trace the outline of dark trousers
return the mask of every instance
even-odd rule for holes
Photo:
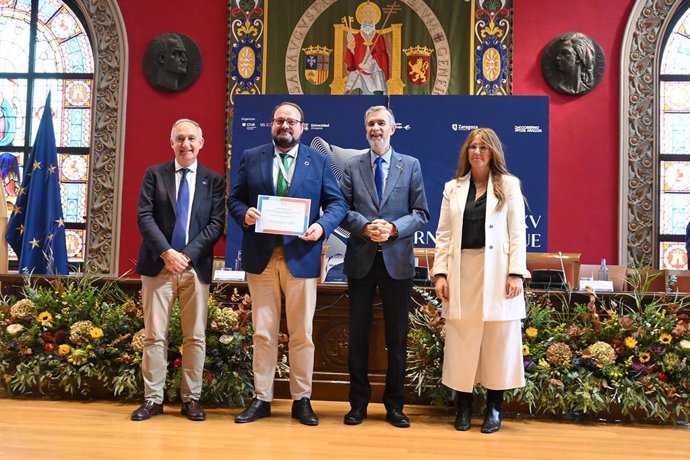
[[[402,410],[404,402],[403,392],[406,370],[406,358],[408,323],[408,315],[412,283],[412,279],[397,280],[390,277],[386,269],[382,254],[378,252],[372,268],[365,278],[360,279],[348,278],[348,289],[350,313],[349,318],[349,349],[348,362],[350,377],[349,401],[353,408],[365,408],[370,400],[371,388],[368,377],[369,338],[373,316],[373,304],[376,288],[378,287],[383,306],[386,345],[388,362],[383,400],[387,410]]]

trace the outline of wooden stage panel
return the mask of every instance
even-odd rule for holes
[[[233,419],[240,409],[209,409],[206,422],[192,422],[181,416],[177,405],[165,405],[165,414],[144,422],[132,422],[128,418],[137,405],[114,402],[88,402],[6,399],[0,398],[0,459],[49,459],[53,460],[142,458],[149,459],[300,459],[393,459],[418,460],[441,459],[518,459],[522,460],[585,459],[609,460],[618,459],[687,459],[688,427],[629,424],[571,423],[523,419],[507,419],[498,433],[488,435],[480,433],[481,417],[475,417],[469,432],[454,431],[451,412],[428,407],[406,406],[412,425],[406,429],[395,428],[385,422],[385,409],[379,404],[369,405],[369,418],[360,426],[343,426],[342,418],[349,408],[346,402],[314,401],[313,406],[320,418],[319,427],[306,427],[290,417],[290,401],[280,400],[273,402],[271,417],[246,424],[234,424]]]

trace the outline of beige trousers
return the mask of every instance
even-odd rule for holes
[[[165,268],[156,277],[142,276],[142,295],[145,329],[142,371],[144,381],[145,399],[160,403],[164,401],[164,389],[167,370],[168,342],[167,338],[171,312],[175,300],[179,299],[183,339],[181,398],[185,403],[191,399],[200,400],[205,355],[205,333],[207,321],[209,290],[211,286],[200,281],[193,268],[178,274],[171,273]]]
[[[461,320],[446,320],[444,358],[442,377],[443,384],[457,391],[472,392],[475,382],[490,390],[503,390],[521,387],[525,385],[522,351],[521,320],[499,321],[483,321],[483,312],[484,249],[463,249],[460,268],[461,284]]]
[[[254,348],[253,361],[254,380],[256,397],[263,401],[272,401],[274,392],[274,381],[278,352],[278,340],[280,328],[282,295],[284,295],[289,341],[290,389],[292,400],[311,396],[314,355],[314,346],[312,338],[312,323],[316,305],[317,285],[317,278],[295,278],[291,274],[285,261],[283,247],[276,247],[266,268],[261,274],[246,274],[252,300],[252,317],[254,330],[253,343]]]

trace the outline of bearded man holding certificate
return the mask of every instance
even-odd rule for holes
[[[347,212],[347,205],[341,193],[329,157],[298,142],[305,126],[303,110],[295,103],[285,102],[274,108],[271,127],[273,142],[246,150],[241,158],[237,180],[232,185],[227,205],[230,216],[244,229],[242,245],[242,269],[246,272],[252,302],[253,340],[254,349],[253,360],[255,396],[249,406],[235,418],[235,423],[246,423],[270,416],[278,349],[278,341],[281,312],[281,296],[285,296],[285,306],[289,336],[290,390],[293,401],[291,416],[306,425],[318,425],[318,419],[310,404],[314,355],[312,324],[316,303],[317,281],[321,271],[322,243],[340,223]],[[285,197],[282,204],[304,207],[306,229],[280,228],[281,216],[275,213],[281,206],[281,197]]]

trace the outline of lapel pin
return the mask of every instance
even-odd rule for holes
[[[398,172],[402,172],[402,166],[398,165],[396,167],[398,171]]]
[[[203,180],[202,183],[203,185],[207,185],[207,181],[205,180]]]
[[[304,164],[305,166],[309,166],[310,162],[309,164],[309,161],[305,161]]]

